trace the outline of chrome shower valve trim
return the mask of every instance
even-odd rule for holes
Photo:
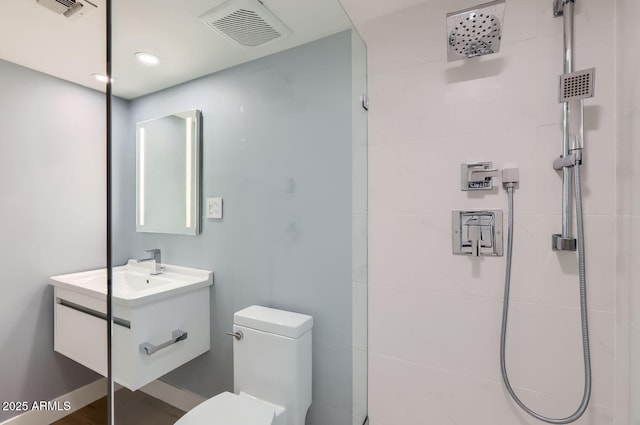
[[[500,176],[500,171],[493,167],[493,162],[480,162],[468,164],[465,163],[461,165],[461,191],[490,190],[493,188],[493,178]]]

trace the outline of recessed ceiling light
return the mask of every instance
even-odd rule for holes
[[[109,82],[108,81],[108,77],[106,75],[97,73],[93,73],[92,76],[92,77],[98,81],[105,83]]]
[[[159,57],[153,54],[145,52],[138,52],[134,54],[138,61],[146,65],[152,65],[150,66],[158,65],[160,61]]]

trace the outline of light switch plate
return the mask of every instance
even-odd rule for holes
[[[206,218],[221,219],[223,215],[223,202],[221,197],[213,197],[211,198],[207,198],[206,207]]]

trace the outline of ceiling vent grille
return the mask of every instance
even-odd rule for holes
[[[77,18],[83,16],[87,13],[97,8],[97,5],[89,1],[85,0],[81,2],[74,0],[36,0],[37,3],[58,14],[64,15],[65,17],[69,18],[73,16]]]
[[[261,3],[257,0],[230,0],[202,15],[200,20],[228,40],[237,45],[248,48],[262,46],[279,40],[291,34],[291,30]]]

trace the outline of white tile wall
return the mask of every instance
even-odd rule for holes
[[[508,397],[501,384],[498,357],[505,258],[470,259],[451,255],[451,210],[471,208],[498,208],[506,211],[506,195],[500,187],[484,194],[460,192],[460,163],[492,160],[496,166],[516,162],[522,176],[516,195],[515,242],[512,301],[509,326],[508,365],[513,382],[526,402],[545,415],[568,415],[577,407],[583,384],[576,253],[555,253],[550,250],[550,236],[560,230],[560,178],[550,165],[560,152],[562,111],[557,99],[558,77],[562,72],[562,20],[552,17],[550,0],[507,0],[502,51],[497,55],[453,63],[446,62],[445,13],[481,2],[473,0],[411,0],[387,3],[344,0],[345,7],[365,36],[368,46],[370,110],[369,121],[369,412],[372,425],[411,424],[537,424],[521,412]],[[631,192],[636,171],[626,153],[640,156],[640,149],[627,145],[615,149],[616,129],[621,127],[616,89],[626,85],[623,105],[639,105],[640,87],[638,72],[616,73],[616,37],[623,33],[638,41],[638,30],[616,29],[615,2],[596,0],[576,1],[576,69],[596,67],[596,97],[585,102],[587,151],[583,168],[588,274],[588,295],[594,382],[591,408],[578,424],[629,424],[623,382],[625,357],[615,351],[624,349],[626,328],[632,336],[636,328],[622,316],[625,310],[616,277],[632,271],[640,258],[619,256],[623,241],[628,245],[638,239],[621,233],[620,226],[634,227],[634,220],[622,220],[620,213],[640,211],[640,197],[622,200],[614,186]],[[637,26],[640,9],[635,0],[618,0],[618,20]],[[628,107],[626,132],[637,138],[640,133]],[[632,69],[640,69],[640,62],[631,54]],[[621,163],[630,165],[625,169],[615,169]],[[628,283],[632,298],[636,288]]]
[[[487,258],[475,259],[451,255],[451,214],[427,216],[417,215],[377,215],[371,217],[370,228],[376,231],[371,233],[370,248],[370,283],[394,285],[398,287],[422,289],[452,294],[483,296],[500,299],[504,289],[504,263]],[[540,282],[523,272],[528,258],[535,256],[535,240],[537,233],[537,221],[535,216],[516,216],[515,222],[519,232],[514,234],[515,244],[521,249],[514,258],[513,272],[514,280],[518,283],[513,285],[513,300],[535,302],[537,298],[537,287]],[[437,264],[429,259],[438,258]]]
[[[631,380],[629,375],[630,369],[630,325],[627,317],[617,313],[616,320],[616,374],[615,405],[614,412],[616,421],[616,425],[621,424],[629,424],[630,402],[630,384]],[[639,388],[636,382],[636,390]]]
[[[638,25],[638,16],[640,16],[640,3],[633,0],[617,0],[617,35],[618,39],[617,48],[618,72],[617,76],[619,81],[618,88],[618,102],[620,115],[629,115],[632,109],[640,105],[640,66],[640,62],[632,53],[635,45],[640,36],[640,29]],[[633,135],[638,138],[638,132]]]
[[[616,342],[616,381],[615,414],[616,422],[624,425],[640,423],[640,289],[638,281],[640,254],[635,242],[640,234],[640,197],[637,193],[637,186],[640,182],[640,168],[637,164],[640,157],[639,143],[640,139],[640,61],[636,55],[630,54],[640,38],[640,28],[637,21],[640,16],[640,3],[633,0],[617,0],[616,54],[617,104],[617,171],[616,175],[617,187],[616,211],[618,215],[617,246]]]
[[[372,425],[423,424],[489,424],[494,425],[535,424],[537,420],[527,417],[505,401],[505,392],[499,383],[406,361],[371,353],[370,358],[370,394],[369,414]],[[523,400],[534,408],[538,407],[537,394],[525,389],[516,389]]]
[[[630,424],[636,424],[640,423],[640,406],[637,404],[640,399],[640,365],[638,361],[638,357],[640,354],[640,327],[632,323],[630,326],[630,356],[632,360],[630,364],[629,376],[630,382],[629,402],[630,408],[629,414]]]
[[[538,363],[541,392],[580,400],[582,393],[583,373],[579,310],[577,309],[547,305],[539,307],[540,344],[538,344]],[[613,313],[590,311],[590,340],[593,378],[592,403],[613,409],[614,359],[615,318]]]
[[[546,414],[551,417],[566,417],[573,413],[580,402],[580,398],[573,398],[558,396],[552,396],[545,394],[541,394],[539,400],[540,404],[544,405],[546,410]],[[614,423],[613,412],[611,409],[592,404],[581,418],[573,423],[576,425],[611,425]]]

